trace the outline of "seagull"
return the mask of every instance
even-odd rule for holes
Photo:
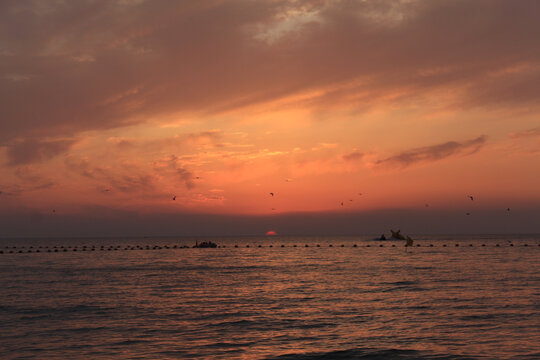
[[[472,195],[466,195],[472,200],[470,201],[474,201],[474,199]]]
[[[173,195],[172,200],[176,200],[176,195]]]
[[[341,206],[344,206],[344,204],[345,203],[341,202]]]
[[[269,193],[273,198],[274,194],[273,192],[272,192]]]

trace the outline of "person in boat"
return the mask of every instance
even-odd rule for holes
[[[386,238],[384,234],[384,233],[380,236],[379,240],[386,240]]]
[[[408,246],[413,246],[413,239],[409,236],[407,236],[406,241],[407,241],[406,244]]]

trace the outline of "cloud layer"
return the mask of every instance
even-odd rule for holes
[[[225,1],[203,0],[195,2],[159,1],[81,1],[72,2],[3,1],[0,7],[0,103],[2,128],[0,144],[7,147],[11,163],[37,161],[68,148],[53,139],[71,137],[83,131],[121,127],[172,114],[212,114],[311,92],[304,105],[331,107],[341,103],[359,109],[371,106],[374,101],[394,101],[418,96],[435,89],[446,88],[457,94],[453,107],[536,106],[540,91],[540,48],[536,45],[540,28],[537,18],[540,6],[537,1],[351,1]],[[26,143],[36,141],[35,154],[30,154],[32,147],[15,143],[14,138]],[[50,138],[46,145],[38,138]]]

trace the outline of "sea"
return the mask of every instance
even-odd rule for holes
[[[540,235],[427,235],[416,237],[412,246],[406,247],[404,241],[376,241],[373,236],[327,237],[168,237],[0,239],[0,359],[393,359],[540,359]],[[214,242],[217,248],[192,248],[195,243]]]

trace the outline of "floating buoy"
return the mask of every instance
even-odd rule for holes
[[[307,243],[305,246],[306,248],[310,246],[308,245]]]
[[[333,245],[331,244],[329,244],[329,247],[333,247]]]
[[[384,245],[382,244],[380,244],[379,247],[384,247]]]

